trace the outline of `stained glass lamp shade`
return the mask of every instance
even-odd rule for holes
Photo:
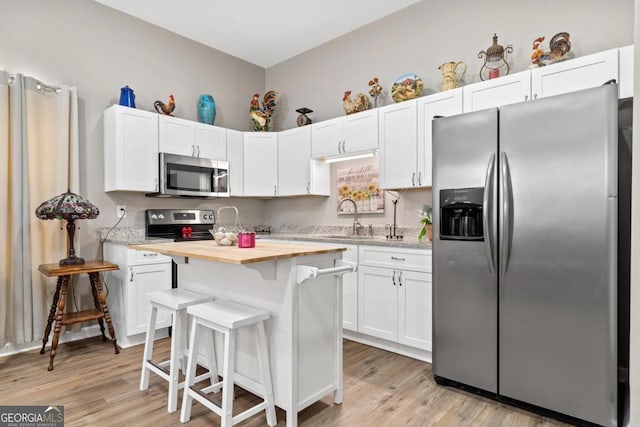
[[[71,265],[84,264],[85,260],[75,255],[74,243],[75,223],[75,219],[95,219],[99,214],[99,209],[85,198],[68,190],[65,193],[58,195],[42,203],[35,211],[36,216],[40,219],[63,219],[67,220],[67,229],[69,242],[68,249],[67,258],[60,260],[60,265]]]

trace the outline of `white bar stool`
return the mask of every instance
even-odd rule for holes
[[[266,311],[229,301],[217,300],[212,302],[187,307],[187,313],[193,316],[190,338],[191,345],[189,349],[185,383],[180,420],[183,424],[190,420],[191,413],[192,399],[195,399],[217,414],[221,417],[221,427],[229,427],[250,417],[265,409],[268,426],[275,426],[277,422],[276,417],[267,342],[266,337],[264,323],[271,315]],[[234,377],[241,376],[235,371],[236,333],[239,328],[255,326],[257,350],[257,357],[262,383],[251,382],[251,387],[263,398],[262,402],[233,417]],[[197,354],[196,350],[201,328],[207,328],[222,333],[224,337],[224,343],[222,381],[200,390],[193,387]],[[222,388],[222,405],[218,406],[206,397],[206,393],[217,392]],[[247,377],[243,379],[250,381]]]
[[[177,408],[177,400],[178,390],[183,387],[185,383],[179,383],[179,373],[186,347],[187,307],[212,301],[214,297],[174,288],[169,290],[148,293],[146,297],[150,298],[151,307],[145,343],[140,384],[140,391],[148,390],[149,376],[151,371],[169,383],[168,400],[168,412],[175,412]],[[170,359],[156,363],[152,361],[153,346],[155,337],[155,328],[158,309],[166,310],[172,313],[172,330]],[[195,381],[199,381],[207,377],[211,377],[211,384],[215,383],[218,379],[217,374],[214,378],[217,367],[215,367],[215,357],[208,357],[209,372],[198,377]],[[165,370],[169,365],[169,371]]]

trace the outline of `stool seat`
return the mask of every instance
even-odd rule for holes
[[[168,290],[152,292],[146,294],[151,306],[143,356],[140,386],[141,391],[148,389],[149,375],[152,372],[169,383],[168,398],[168,411],[174,413],[177,409],[177,400],[178,390],[185,385],[179,382],[179,374],[180,368],[183,364],[183,357],[186,346],[187,308],[193,305],[205,303],[214,299],[214,297],[180,289],[175,288]],[[158,309],[170,311],[172,315],[172,330],[170,359],[160,362],[154,362],[152,358],[157,314]],[[211,356],[208,361],[210,372],[199,376],[196,381],[211,377],[211,384],[217,382],[216,367],[214,367],[215,362]],[[169,371],[165,370],[168,365]]]
[[[211,322],[229,329],[237,329],[246,326],[251,325],[269,318],[270,314],[266,311],[227,300],[217,300],[187,307],[187,313],[207,321]]]
[[[183,424],[190,421],[192,400],[196,400],[221,417],[220,427],[230,427],[260,412],[265,411],[268,426],[273,426],[277,424],[267,342],[264,322],[271,317],[269,312],[227,300],[217,300],[187,307],[186,312],[193,317],[190,338],[191,345],[189,350],[180,420]],[[237,415],[233,416],[233,406],[235,378],[243,377],[235,370],[236,348],[236,335],[239,328],[250,328],[255,332],[257,359],[261,382],[251,381],[252,391],[262,398],[261,402]],[[196,389],[193,385],[197,378],[195,378],[196,352],[197,344],[202,327],[222,334],[224,338],[222,381],[201,389]],[[222,391],[222,401],[220,407],[207,397],[207,393]],[[215,351],[215,341],[208,355]],[[214,371],[214,377],[218,377],[218,373]]]
[[[183,310],[192,305],[204,303],[213,300],[213,297],[177,288],[174,288],[169,290],[152,292],[146,294],[146,295],[152,303],[159,304],[171,310]]]

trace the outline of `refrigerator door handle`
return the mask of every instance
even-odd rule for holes
[[[485,250],[490,271],[492,275],[495,273],[495,262],[492,245],[492,236],[493,234],[490,226],[492,217],[491,200],[491,196],[493,188],[493,180],[495,164],[495,153],[492,153],[489,160],[486,174],[483,198],[483,225],[485,237],[484,242]]]
[[[508,268],[511,238],[510,239],[511,225],[511,220],[510,216],[511,206],[511,179],[507,156],[505,152],[502,152],[500,161],[501,163],[501,171],[502,193],[501,197],[502,205],[502,221],[503,225],[502,229],[501,254],[500,260],[501,270],[501,275],[505,274]]]

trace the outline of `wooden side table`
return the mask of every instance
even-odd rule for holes
[[[103,341],[107,341],[103,319],[105,320],[117,355],[119,350],[116,344],[116,337],[107,305],[99,273],[104,271],[119,270],[119,265],[105,261],[93,260],[80,265],[68,265],[62,266],[56,263],[39,265],[38,270],[48,277],[58,277],[56,290],[53,299],[43,340],[43,344],[40,354],[44,354],[46,345],[51,331],[51,326],[55,317],[54,332],[50,354],[49,371],[53,370],[53,361],[56,354],[59,337],[62,325],[68,325],[93,320],[98,320],[103,339]],[[72,275],[76,275],[84,273],[89,274],[95,308],[71,313],[64,312],[68,284]]]

